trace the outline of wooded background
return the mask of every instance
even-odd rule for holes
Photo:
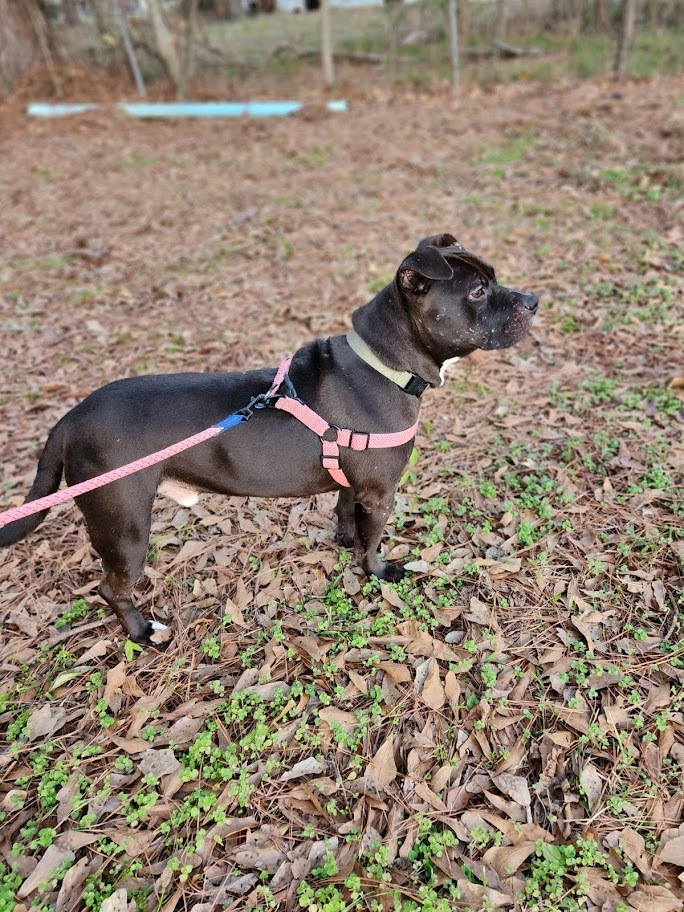
[[[457,84],[461,78],[478,82],[614,74],[617,78],[678,69],[683,55],[679,33],[684,22],[684,4],[675,0],[423,0],[410,4],[394,1],[364,7],[330,6],[328,0],[301,0],[300,15],[292,9],[299,0],[286,0],[290,10],[276,9],[275,0],[27,0],[0,0],[0,98],[13,93],[27,73],[39,68],[48,75],[37,91],[59,97],[69,93],[69,67],[86,67],[121,79],[117,91],[142,95],[163,80],[173,97],[191,97],[193,80],[200,81],[205,95],[210,84],[234,87],[254,75],[263,75],[275,92],[292,82],[330,86],[340,81],[340,65],[344,68],[344,81],[362,86],[388,80],[423,85],[447,79]],[[629,50],[636,41],[638,52],[630,57]]]

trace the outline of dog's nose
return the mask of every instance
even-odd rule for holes
[[[521,293],[522,302],[526,309],[535,314],[538,306],[538,297],[531,293]]]

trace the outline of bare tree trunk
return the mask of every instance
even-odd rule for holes
[[[630,47],[632,42],[634,30],[636,9],[636,0],[623,0],[622,21],[614,67],[614,75],[617,80],[623,80],[626,74],[628,55]]]
[[[94,14],[98,33],[101,35],[108,31],[107,20],[107,12],[105,8],[106,0],[90,0],[90,5]]]
[[[185,24],[185,38],[183,58],[182,74],[181,97],[186,97],[188,81],[194,74],[194,60],[195,42],[197,30],[197,18],[198,0],[185,0],[184,6]]]
[[[460,81],[459,50],[459,30],[457,0],[448,0],[448,12],[450,43],[451,77],[452,84],[455,89],[459,87]]]
[[[594,0],[594,26],[596,31],[601,32],[605,31],[608,26],[608,0]]]
[[[54,59],[50,45],[50,34],[48,24],[38,4],[33,0],[23,0],[25,8],[27,12],[33,27],[52,82],[53,90],[58,97],[62,97],[62,87],[61,82],[54,64]]]
[[[146,92],[144,83],[132,43],[125,16],[120,5],[120,0],[112,0],[113,11],[118,21],[126,53],[138,92],[141,97],[146,97]]]
[[[505,0],[497,0],[496,7],[494,30],[494,41],[505,41],[507,26],[507,15],[505,3]]]
[[[40,46],[33,22],[25,4],[16,2],[16,0],[0,0],[0,100],[10,94],[19,80],[36,62],[40,54]]]
[[[389,41],[388,48],[388,68],[393,78],[397,76],[398,64],[399,26],[399,22],[401,11],[401,0],[387,0],[386,4],[388,32]]]
[[[165,20],[159,0],[147,0],[158,52],[164,61],[169,75],[175,87],[177,95],[180,96],[182,85],[182,75],[178,51],[174,37]]]
[[[70,26],[78,25],[79,21],[77,0],[62,0],[62,5],[64,12],[66,24]]]
[[[330,11],[329,0],[321,0],[320,5],[321,27],[321,60],[325,85],[329,87],[334,84],[334,69],[332,47],[332,41]]]
[[[234,20],[240,18],[242,14],[242,6],[240,0],[215,0],[214,8],[218,18],[225,20]]]
[[[468,4],[467,0],[458,0],[457,13],[457,20],[459,37],[462,44],[467,44],[468,34]]]

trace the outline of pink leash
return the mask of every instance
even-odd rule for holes
[[[115,469],[33,501],[27,502],[4,512],[0,513],[0,528],[9,524],[60,504],[156,464],[214,437],[248,419],[256,402],[267,402],[274,397],[287,375],[292,358],[290,357],[280,364],[270,390],[265,396],[258,396],[245,409],[230,416],[205,430],[168,447]],[[298,399],[282,395],[275,403],[275,407],[287,412],[311,430],[322,440],[322,464],[338,484],[347,487],[351,486],[339,464],[339,446],[359,451],[377,448],[389,448],[399,446],[411,440],[415,435],[418,423],[401,432],[372,434],[333,427],[315,412]],[[333,439],[324,439],[328,430],[334,433]]]
[[[151,466],[215,436],[227,429],[219,426],[213,426],[207,429],[155,453],[72,486],[64,488],[50,495],[25,503],[0,514],[0,528],[18,520],[50,508]]]

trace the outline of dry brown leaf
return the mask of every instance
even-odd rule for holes
[[[379,791],[384,789],[393,782],[397,775],[397,769],[394,756],[394,735],[390,733],[367,764],[364,776],[365,780],[376,787]]]
[[[273,874],[277,871],[278,867],[286,860],[286,856],[278,849],[267,846],[245,846],[231,851],[229,855],[232,862],[240,868],[255,869]]]
[[[89,862],[89,858],[85,856],[76,861],[67,871],[62,882],[55,904],[55,912],[63,912],[63,909],[74,908],[78,897],[77,891],[85,880],[88,874]]]
[[[680,912],[684,906],[683,900],[665,887],[645,885],[627,895],[627,903],[638,912]]]
[[[506,772],[511,772],[520,768],[526,758],[527,752],[526,747],[521,738],[518,738],[510,749],[507,757],[504,757],[496,767],[496,774],[500,774]]]
[[[348,734],[357,726],[357,718],[354,713],[345,711],[333,706],[325,706],[319,712],[319,718],[329,725],[333,724],[340,725]]]
[[[414,786],[415,794],[424,801],[436,810],[442,813],[449,810],[444,802],[429,786],[425,780],[419,780]]]
[[[117,890],[105,899],[102,903],[100,908],[100,912],[127,912],[128,908],[128,902],[127,891],[123,888]]]
[[[139,763],[140,770],[145,775],[153,775],[159,777],[172,774],[178,771],[182,767],[172,750],[167,748],[155,749],[150,748],[143,753]]]
[[[378,668],[383,671],[394,681],[398,683],[406,683],[412,681],[411,671],[407,666],[394,662],[378,662]]]
[[[53,844],[47,848],[44,854],[34,869],[17,891],[17,896],[21,899],[29,896],[36,891],[43,882],[48,882],[55,873],[63,864],[72,862],[75,857],[73,852]]]
[[[107,654],[108,649],[111,645],[111,641],[106,639],[97,642],[79,657],[79,663],[87,663],[96,658],[100,658]]]
[[[492,777],[492,780],[500,791],[511,798],[518,804],[524,807],[528,807],[531,802],[531,797],[527,781],[524,777],[518,776],[504,772]]]
[[[176,720],[165,733],[158,736],[155,740],[156,745],[168,744],[172,743],[178,747],[183,747],[190,743],[204,726],[205,722],[204,717],[194,718],[186,716]]]
[[[345,567],[343,574],[343,583],[345,592],[352,597],[361,591],[361,584],[358,578],[349,567]]]
[[[109,708],[116,712],[121,704],[121,696],[119,692],[126,679],[126,663],[123,661],[108,670],[103,698]]]
[[[493,846],[486,850],[483,856],[484,863],[495,871],[502,881],[514,874],[528,857],[535,852],[535,842],[521,842],[512,846]]]
[[[597,907],[601,909],[614,909],[622,900],[622,896],[613,882],[606,879],[601,870],[594,868],[583,868],[578,871],[578,875],[581,876],[586,884],[588,896]]]
[[[466,617],[469,620],[480,625],[489,627],[492,623],[492,606],[487,604],[475,597],[471,597],[469,605],[470,610]]]
[[[601,798],[603,790],[603,781],[596,767],[591,762],[587,762],[580,773],[580,784],[587,798],[590,811],[593,813],[597,808]]]
[[[404,569],[414,573],[423,574],[429,573],[430,569],[430,565],[424,560],[413,560],[404,564]]]
[[[429,664],[428,672],[421,693],[424,702],[433,710],[439,710],[444,706],[446,699],[444,688],[441,682],[438,661],[433,658],[428,660]]]
[[[292,645],[319,663],[324,658],[331,644],[324,644],[314,637],[308,636],[297,636],[292,638]]]
[[[446,673],[444,687],[445,695],[451,705],[454,709],[458,707],[461,691],[461,687],[458,679],[454,673],[451,670]]]
[[[478,884],[474,884],[464,878],[460,878],[455,881],[460,894],[460,900],[470,906],[477,909],[486,908],[512,907],[513,903],[513,897],[500,891],[485,887]]]
[[[492,806],[506,815],[507,820],[514,822],[523,823],[527,820],[526,808],[514,801],[504,798],[500,795],[494,792],[484,789],[483,793]],[[511,841],[515,844],[520,840],[514,838],[507,832]],[[487,812],[481,808],[480,811],[482,816],[486,817]]]
[[[289,781],[293,779],[311,775],[317,775],[326,770],[326,765],[312,757],[300,761],[294,765],[291,769],[285,772],[279,777],[279,781]]]
[[[347,674],[352,683],[360,693],[367,694],[368,690],[368,684],[365,678],[357,672],[352,669],[347,669]]]
[[[626,827],[621,830],[612,832],[608,834],[605,839],[606,844],[612,847],[621,849],[625,855],[639,870],[645,877],[651,877],[651,864],[649,856],[646,851],[644,838],[635,830],[629,827]]]
[[[242,628],[248,627],[248,625],[244,618],[241,608],[230,598],[226,598],[224,605],[224,613],[231,619],[233,623]]]
[[[59,706],[50,703],[46,703],[31,714],[26,723],[26,728],[28,739],[32,741],[39,738],[44,739],[48,739],[58,730],[63,727],[67,720],[67,712]]]
[[[149,743],[141,738],[122,738],[110,733],[106,733],[109,740],[126,753],[134,755],[142,753],[149,749]]]
[[[169,566],[175,566],[183,562],[194,558],[201,554],[203,550],[211,546],[206,541],[194,539],[188,539],[182,546],[180,550]]]
[[[662,861],[668,863],[684,868],[684,836],[679,836],[668,841],[660,850],[657,857]]]
[[[583,619],[573,615],[570,620],[574,627],[581,633],[585,640],[588,648],[591,653],[596,653],[596,647],[592,636],[594,631],[592,629],[594,625],[588,623]]]
[[[403,599],[386,583],[381,583],[381,595],[391,606],[400,609],[406,609],[406,605]]]

